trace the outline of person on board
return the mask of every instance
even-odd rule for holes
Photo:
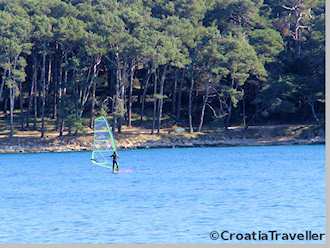
[[[112,155],[111,155],[113,163],[112,167],[113,171],[118,171],[118,166],[117,159],[118,157],[116,152],[114,151]]]

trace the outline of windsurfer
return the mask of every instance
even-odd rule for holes
[[[119,167],[118,166],[117,160],[118,156],[116,152],[114,151],[112,155],[111,154],[113,165],[112,163],[112,167],[113,171],[118,171]]]

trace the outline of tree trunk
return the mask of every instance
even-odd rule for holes
[[[203,124],[205,112],[206,105],[208,100],[209,86],[209,82],[207,82],[205,88],[205,95],[203,100],[203,104],[201,113],[199,126],[198,128],[198,132],[201,132]]]
[[[118,108],[120,103],[119,102],[119,98],[121,82],[121,71],[119,57],[118,52],[116,55],[116,73],[115,90],[115,94],[113,98],[114,99],[113,104],[113,127],[112,129],[114,136],[116,132],[116,128],[118,127],[118,117],[119,112]]]
[[[8,103],[8,99],[6,96],[4,99],[4,107],[3,112],[5,116],[6,118],[7,116]]]
[[[4,70],[3,75],[1,82],[0,89],[0,102],[2,100],[2,96],[4,88],[5,83],[5,79],[7,72],[7,70]]]
[[[36,70],[37,66],[36,65],[37,62],[35,56],[33,56],[33,72],[31,85],[29,99],[27,112],[26,117],[26,127],[29,128],[30,120],[30,112],[31,112],[34,99],[35,89],[37,77]]]
[[[46,53],[47,52],[43,51],[42,58],[42,68],[41,72],[42,88],[42,98],[41,115],[41,138],[44,138],[45,130],[45,113],[46,95]]]
[[[52,58],[50,54],[48,57],[48,67],[47,78],[46,91],[48,91],[49,90],[52,79]]]
[[[60,128],[61,111],[62,99],[62,90],[63,70],[62,61],[62,57],[61,55],[59,60],[58,75],[58,91],[57,96],[58,94],[57,104],[58,108],[57,106],[56,126],[56,130],[59,130]]]
[[[19,84],[20,100],[20,114],[21,128],[23,131],[24,127],[24,110],[23,106],[24,102],[23,90],[22,83],[20,80]]]
[[[47,73],[46,90],[46,96],[47,94],[46,101],[46,106],[47,106],[51,105],[50,101],[51,99],[50,86],[52,82],[52,58],[50,54],[48,57],[48,64]],[[50,117],[51,116],[48,111],[45,115]]]
[[[61,68],[60,58],[60,53],[58,50],[58,44],[56,44],[56,54],[54,57],[54,64],[53,75],[54,89],[53,108],[53,114],[52,118],[57,120],[58,114],[58,101],[59,83],[59,76]],[[57,123],[56,125],[56,130],[57,128]]]
[[[137,97],[137,101],[140,105],[142,101],[142,96],[144,89],[143,80],[138,80],[139,84],[139,89]]]
[[[189,91],[189,104],[188,108],[189,122],[190,133],[193,133],[193,129],[192,112],[192,96],[194,85],[194,79],[193,70],[191,73],[191,81]]]
[[[184,72],[183,74],[179,84],[178,98],[177,102],[176,115],[176,121],[179,122],[181,118],[181,108],[182,94],[182,90],[184,78]]]
[[[91,111],[90,124],[90,128],[94,128],[94,127],[95,111],[94,113],[95,109],[95,105],[96,93],[96,83],[95,79],[93,83],[92,94],[92,102]]]
[[[10,138],[12,138],[14,134],[14,112],[15,96],[16,94],[14,85],[11,85],[10,90]],[[16,68],[17,57],[16,56],[13,68]],[[10,79],[11,77],[11,71],[10,69],[8,75]]]
[[[154,84],[153,101],[153,114],[152,129],[151,134],[154,134],[155,125],[156,121],[157,103],[157,97],[156,99],[157,89],[157,82],[158,80],[157,75],[157,71],[155,71],[154,76],[155,74],[154,79]]]
[[[85,108],[86,103],[87,103],[90,96],[91,90],[98,75],[98,67],[101,62],[101,57],[97,57],[95,60],[95,62],[91,68],[88,73],[87,82],[88,83],[83,90],[80,90],[80,94],[79,95],[78,85],[76,88],[77,99],[81,100],[80,101],[79,106],[79,114],[78,111],[78,106],[76,106],[77,110],[77,117],[79,117],[81,118]],[[91,77],[90,75],[91,73]]]
[[[126,92],[126,88],[125,86],[129,84],[129,80],[130,76],[129,77],[129,72],[127,72],[127,69],[130,70],[130,65],[125,62],[121,71],[122,73],[122,82],[120,90],[121,94],[122,104],[122,112],[121,119],[121,124],[122,126],[124,122],[128,123],[128,108]],[[121,125],[120,128],[121,130]]]
[[[122,131],[122,127],[124,119],[124,114],[125,113],[121,112],[125,110],[125,88],[123,84],[120,86],[119,101],[119,107],[120,109],[117,127],[118,133],[121,133]]]
[[[37,77],[38,69],[36,66],[35,70],[36,68],[35,75],[34,87],[33,100],[34,112],[33,129],[36,130],[37,128],[37,115],[38,107],[38,103],[37,99],[38,100],[37,96],[38,86]]]
[[[144,83],[144,88],[141,100],[141,108],[140,119],[141,123],[143,121],[144,113],[145,101],[146,95],[148,88],[150,80],[150,78],[153,73],[153,72],[148,73],[145,84]]]
[[[33,129],[36,130],[37,128],[38,109],[38,98],[37,94],[38,88],[38,82],[36,81],[34,86],[33,103]]]
[[[134,71],[134,59],[130,67],[130,72],[129,85],[128,89],[129,87],[128,106],[128,127],[131,127],[132,117],[132,97],[133,87]]]
[[[175,77],[173,90],[172,97],[172,114],[175,115],[176,113],[176,106],[177,90],[177,72],[175,69]]]
[[[66,92],[66,88],[68,75],[67,68],[64,68],[64,72],[63,74],[64,78],[63,83],[61,79],[61,87],[60,85],[61,95],[60,112],[60,121],[59,132],[59,136],[62,137],[64,132],[64,121],[65,117],[64,108],[64,100],[63,98]],[[64,56],[64,62],[66,65],[67,61],[67,53],[65,53]]]
[[[116,70],[115,77],[112,78],[115,78],[114,84],[115,83],[114,91],[114,95],[112,97],[113,101],[112,99],[112,132],[115,138],[116,134],[117,120],[117,112],[118,96],[119,89],[118,72],[118,68],[116,68]]]
[[[58,101],[58,84],[57,80],[55,80],[54,85],[54,91],[53,106],[53,112],[52,119],[56,119],[58,114],[57,112],[58,106],[57,107]]]
[[[225,129],[227,130],[230,124],[230,121],[232,113],[232,103],[231,98],[229,95],[229,100],[228,113],[227,117],[225,121]],[[231,80],[232,86],[231,84],[232,88],[235,88],[235,82],[233,78],[232,77],[232,82]]]
[[[309,106],[310,105],[313,117],[317,124],[321,123],[320,122],[320,121],[316,114],[315,110],[315,106],[314,102],[309,102]]]
[[[12,138],[14,134],[14,122],[13,118],[14,110],[14,104],[15,96],[14,87],[11,87],[10,90],[10,138]]]
[[[125,109],[125,86],[123,82],[123,74],[125,69],[125,65],[123,69],[122,67],[119,72],[120,77],[119,80],[119,98],[118,105],[119,109],[118,116],[118,122],[117,127],[118,133],[121,133],[122,129],[124,115]]]
[[[164,84],[167,71],[167,65],[165,65],[163,71],[160,83],[160,97],[158,107],[158,116],[157,131],[158,135],[160,133],[161,121],[163,108],[164,94]]]
[[[242,110],[243,120],[242,118],[243,122],[243,126],[245,130],[246,129],[248,128],[246,120],[246,110],[245,99],[244,94],[245,94],[243,91],[242,106]]]

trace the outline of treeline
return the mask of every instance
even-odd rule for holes
[[[164,124],[164,115],[192,131],[202,131],[204,123],[227,127],[235,123],[243,125],[270,122],[277,120],[284,122],[295,121],[306,121],[320,123],[324,121],[325,55],[325,1],[318,0],[153,0],[0,0],[0,108],[3,112],[12,136],[15,128],[40,130],[42,138],[46,132],[46,120],[53,120],[61,137],[66,129],[78,131],[86,124],[84,120],[88,119],[91,127],[96,114],[107,114],[112,117],[112,127],[120,132],[122,125],[145,125],[149,122],[152,133],[158,132]]]

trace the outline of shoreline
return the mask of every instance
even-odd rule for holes
[[[223,142],[214,144],[205,144],[183,145],[180,144],[176,145],[159,145],[151,146],[125,147],[118,147],[119,150],[126,151],[132,150],[155,149],[167,149],[172,148],[170,149],[181,148],[196,148],[233,147],[242,147],[265,146],[279,146],[302,145],[325,145],[325,141],[320,141],[298,140],[287,142],[275,142],[271,141],[267,142],[257,142],[259,141],[244,143],[240,144],[224,143]],[[90,152],[93,150],[90,148],[81,148],[77,149],[73,148],[61,147],[53,148],[55,147],[49,147],[42,149],[26,149],[21,147],[17,147],[17,148],[5,150],[1,149],[0,154],[17,154],[40,153],[57,153],[80,152]]]
[[[247,130],[237,127],[227,130],[211,130],[208,132],[190,134],[186,132],[175,133],[170,130],[164,130],[161,134],[155,135],[150,135],[147,131],[135,130],[126,130],[117,136],[117,149],[124,150],[164,148],[180,148],[203,147],[222,147],[245,146],[267,146],[290,145],[306,145],[325,144],[324,132],[318,127],[307,125],[279,125],[277,126],[260,126],[252,127]],[[77,136],[49,137],[42,139],[35,137],[15,137],[12,139],[0,138],[0,154],[25,153],[58,152],[91,151],[93,142],[93,133]]]
[[[325,145],[325,140],[303,140],[279,141],[255,141],[249,140],[248,142],[244,141],[241,143],[230,143],[222,142],[210,144],[192,144],[194,145],[186,144],[174,144],[170,145],[166,144],[162,145],[134,146],[130,147],[118,147],[119,150],[126,151],[131,150],[156,149],[193,148],[221,147],[242,147],[265,146],[279,146],[302,145]],[[70,148],[66,146],[56,147],[51,146],[39,149],[33,148],[13,147],[10,149],[0,149],[0,154],[16,154],[39,153],[44,153],[81,152],[91,152],[93,148],[89,147]]]

